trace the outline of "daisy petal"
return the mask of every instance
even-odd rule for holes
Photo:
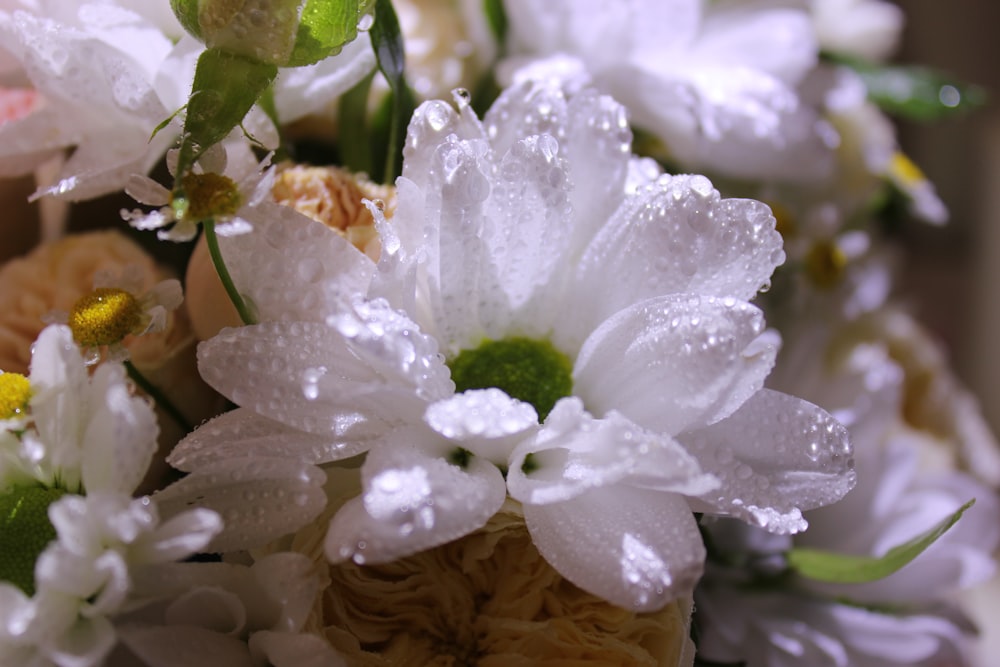
[[[719,485],[713,476],[702,473],[697,461],[689,455],[673,439],[643,430],[618,413],[612,412],[599,421],[583,411],[582,403],[576,398],[566,398],[558,402],[536,437],[518,447],[512,454],[507,479],[508,489],[512,497],[524,503],[543,504],[566,501],[594,488],[605,487],[625,479],[632,485],[685,494],[702,493]]]
[[[339,510],[330,523],[325,546],[327,557],[335,563],[351,559],[358,563],[383,563],[454,540],[483,526],[502,504],[507,494],[503,477],[494,465],[478,457],[472,457],[464,469],[414,448],[381,447],[371,451],[362,469],[365,490],[362,496],[352,499]]]
[[[851,446],[847,430],[829,414],[817,406],[786,394],[764,389],[745,402],[741,408],[727,418],[707,427],[678,435],[678,439],[701,463],[704,468],[723,480],[720,489],[693,499],[694,510],[733,515],[775,533],[794,533],[805,529],[806,524],[800,512],[840,500],[855,484]]]
[[[344,238],[321,223],[311,220],[290,207],[277,204],[262,203],[242,209],[241,216],[254,226],[250,233],[220,236],[219,242],[228,269],[240,292],[249,298],[261,321],[289,320],[317,321],[343,303],[346,296],[366,292],[376,266]],[[287,261],[289,257],[296,257],[294,262]]]
[[[577,358],[574,370],[574,391],[596,415],[616,409],[643,428],[672,435],[690,428],[709,424],[729,415],[760,388],[774,361],[776,346],[771,338],[761,335],[764,328],[763,315],[758,308],[739,300],[685,295],[672,295],[644,301],[618,313],[603,323],[587,340]]]
[[[342,414],[342,437],[329,437],[302,432],[256,414],[245,408],[238,408],[212,419],[184,438],[171,452],[166,461],[179,470],[191,472],[206,464],[243,456],[251,457],[258,456],[284,458],[314,464],[321,464],[350,457],[367,450],[372,442],[383,433],[384,427],[370,423],[361,415]]]
[[[538,425],[537,413],[530,404],[512,398],[499,389],[490,388],[482,390],[470,390],[430,405],[425,414],[424,421],[436,432],[474,454],[485,458],[498,466],[507,466],[511,452],[519,441]]]
[[[316,635],[287,633],[267,631],[258,631],[251,636],[248,643],[252,655],[261,658],[258,664],[267,664],[276,667],[347,667],[347,663],[336,653],[329,643]]]
[[[545,505],[524,504],[525,520],[533,541],[541,554],[559,573],[578,586],[626,609],[643,612],[658,610],[675,598],[690,594],[702,573],[705,550],[693,516],[682,496],[618,485],[593,490],[564,502]]]
[[[775,268],[784,261],[781,236],[775,229],[775,219],[766,205],[750,199],[723,199],[704,176],[664,176],[627,199],[625,204],[604,226],[584,254],[578,269],[580,303],[573,303],[574,311],[586,309],[594,326],[617,311],[646,298],[676,293],[688,293],[750,300],[768,281]]]
[[[191,508],[199,507],[213,510],[223,518],[225,527],[206,547],[207,551],[222,552],[259,546],[297,529],[316,517],[326,505],[326,496],[322,487],[325,477],[320,470],[308,464],[280,459],[258,458],[223,461],[203,466],[197,471],[172,484],[152,497],[164,518],[174,517]]]
[[[203,552],[211,539],[223,529],[223,522],[218,514],[206,509],[196,508],[175,516],[162,524],[153,533],[143,533],[132,547],[132,557],[144,563],[159,563],[170,562],[188,557],[190,554]]]
[[[281,611],[281,616],[269,625],[271,629],[293,631],[302,627],[311,613],[314,601],[320,588],[320,583],[314,562],[300,553],[288,552],[279,552],[265,557],[255,562],[252,571],[263,592]]]

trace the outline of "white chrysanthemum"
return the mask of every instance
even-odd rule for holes
[[[800,510],[833,501],[853,485],[849,447],[843,429],[824,412],[801,400],[761,389],[777,346],[751,299],[783,257],[772,216],[759,201],[722,200],[705,177],[691,176],[625,181],[648,172],[630,168],[629,133],[622,106],[590,91],[567,99],[556,86],[527,83],[504,92],[481,123],[461,100],[459,113],[442,101],[423,104],[411,122],[396,212],[390,223],[376,216],[383,242],[379,266],[316,223],[267,227],[228,240],[224,252],[237,285],[261,308],[262,324],[225,331],[199,348],[202,375],[242,408],[212,421],[181,444],[170,460],[184,470],[223,472],[253,463],[264,470],[277,455],[318,464],[372,447],[362,471],[366,491],[334,518],[326,546],[332,559],[388,560],[454,539],[483,525],[509,493],[523,503],[526,522],[542,554],[571,582],[626,607],[652,610],[694,585],[705,553],[685,493],[698,511],[731,514],[782,533],[804,529]],[[496,382],[481,376],[492,355],[504,363],[530,360]],[[230,512],[249,514],[235,490],[214,490],[214,498],[230,493]]]
[[[142,569],[149,577],[161,564],[183,559],[200,550],[221,527],[221,521],[214,512],[196,508],[161,525],[155,507],[149,498],[133,499],[124,493],[95,492],[85,496],[67,495],[49,506],[48,514],[59,536],[42,553],[35,566],[36,594],[28,600],[17,588],[0,582],[0,598],[8,602],[0,614],[0,657],[16,656],[22,661],[16,664],[58,665],[62,667],[87,667],[100,664],[117,641],[111,617],[126,608],[135,571]]]
[[[551,77],[591,80],[598,89],[614,96],[628,108],[633,122],[664,143],[667,158],[685,170],[710,170],[727,176],[755,180],[815,181],[829,174],[836,135],[795,92],[804,75],[817,63],[819,53],[809,15],[800,9],[760,3],[718,3],[701,0],[635,0],[629,3],[570,0],[517,0],[505,3],[510,26],[508,35],[510,59],[500,69],[515,80],[526,77]]]
[[[42,98],[30,114],[0,125],[0,175],[27,174],[53,155],[67,148],[75,149],[52,187],[38,193],[74,200],[87,199],[121,189],[133,173],[147,174],[180,132],[180,116],[150,139],[151,131],[183,106],[190,94],[196,60],[204,47],[191,37],[180,35],[177,23],[165,3],[115,0],[67,3],[56,0],[44,0],[12,11],[0,11],[0,33],[5,47]],[[274,102],[281,121],[286,123],[324,109],[372,70],[376,62],[368,39],[355,39],[336,56],[307,67],[282,70],[274,85]],[[254,109],[243,124],[269,147],[277,144],[272,126],[263,113]]]
[[[780,553],[793,545],[789,537],[767,543],[758,536],[720,524],[712,530],[723,561],[751,563],[750,567],[738,573],[723,566],[710,567],[697,596],[705,658],[722,661],[745,661],[750,667],[768,667],[803,664],[831,667],[846,664],[861,667],[960,664],[971,630],[960,614],[947,608],[957,591],[987,581],[996,570],[992,554],[1000,540],[995,518],[1000,507],[995,492],[963,473],[947,470],[920,471],[917,463],[927,435],[902,424],[901,390],[904,386],[902,369],[888,358],[885,346],[861,341],[834,355],[816,354],[824,349],[826,333],[800,338],[795,348],[802,353],[786,359],[780,379],[783,388],[795,390],[831,409],[850,429],[854,445],[859,486],[841,502],[808,513],[810,530],[795,538],[795,544],[855,555],[878,556],[924,532],[975,496],[976,503],[954,527],[907,566],[881,580],[857,584],[824,584],[798,579],[793,589],[769,590],[743,585],[752,572],[767,575],[766,568],[780,562]]]
[[[119,635],[124,645],[145,663],[162,667],[183,667],[211,657],[213,662],[231,667],[248,667],[265,664],[281,667],[341,667],[345,664],[323,638],[302,631],[320,589],[320,579],[312,562],[303,555],[295,553],[276,553],[257,560],[251,567],[228,563],[180,563],[139,570],[134,575],[134,610],[115,619]]]

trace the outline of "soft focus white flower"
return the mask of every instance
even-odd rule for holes
[[[345,664],[322,637],[303,632],[303,627],[320,591],[320,579],[310,559],[296,553],[275,553],[259,559],[251,567],[230,563],[177,563],[155,567],[137,568],[133,577],[134,609],[115,620],[121,640],[144,664],[159,667],[185,667],[208,659],[228,667],[249,667],[264,664],[280,667],[341,667]]]
[[[977,500],[960,521],[911,563],[881,580],[855,584],[828,584],[798,579],[794,588],[764,590],[741,586],[752,572],[762,576],[780,570],[781,552],[792,546],[792,539],[764,541],[743,529],[720,525],[712,533],[725,558],[740,557],[750,564],[743,573],[723,566],[710,567],[698,594],[704,655],[711,660],[742,661],[753,667],[802,664],[832,667],[845,664],[862,666],[963,664],[971,627],[960,612],[950,608],[955,592],[987,581],[997,569],[992,555],[1000,540],[1000,530],[995,520],[1000,504],[994,491],[965,474],[947,469],[919,470],[920,440],[931,437],[902,423],[903,369],[889,357],[887,345],[858,340],[844,349],[828,348],[830,328],[806,327],[813,335],[791,341],[800,353],[782,361],[774,380],[830,409],[851,430],[859,485],[840,502],[808,513],[810,529],[794,539],[796,544],[835,552],[876,557],[926,531],[972,498]]]
[[[94,0],[82,3],[63,0],[43,0],[38,3],[0,11],[0,34],[10,57],[18,63],[40,98],[30,114],[0,124],[0,175],[27,174],[55,154],[70,147],[74,150],[51,187],[37,193],[75,200],[88,199],[121,189],[133,173],[147,174],[180,133],[182,115],[151,137],[155,129],[185,104],[190,94],[196,60],[204,47],[181,32],[166,0]],[[336,56],[307,67],[282,70],[274,85],[276,109],[283,124],[325,109],[375,67],[375,57],[368,39],[355,39]],[[273,127],[262,112],[254,108],[243,125],[269,148],[277,145]]]
[[[723,200],[704,177],[689,176],[630,182],[629,134],[622,107],[590,91],[566,98],[557,86],[528,83],[506,91],[481,123],[459,97],[459,112],[441,101],[424,104],[411,122],[396,213],[390,222],[375,212],[383,243],[378,268],[349,244],[310,222],[291,229],[274,225],[228,240],[224,251],[236,282],[265,315],[260,325],[227,330],[200,347],[200,367],[207,380],[242,407],[203,426],[177,448],[170,460],[184,470],[226,470],[228,452],[241,452],[263,470],[278,455],[318,464],[372,447],[362,471],[365,492],[335,516],[326,543],[329,557],[378,563],[442,543],[481,527],[509,493],[525,504],[525,520],[540,551],[569,580],[622,606],[649,610],[690,589],[700,572],[703,550],[685,493],[698,511],[731,514],[781,533],[804,529],[800,510],[833,501],[851,488],[850,449],[840,425],[807,402],[760,389],[776,350],[776,336],[765,332],[759,310],[747,303],[783,258],[773,219],[758,201]],[[530,359],[524,390],[541,383],[567,384],[543,397],[512,396],[456,367],[481,354],[492,354],[491,344]],[[542,425],[537,414],[553,410]]]
[[[836,135],[798,95],[795,89],[818,60],[818,49],[808,13],[776,3],[707,2],[703,0],[636,0],[626,3],[568,0],[516,0],[505,3],[509,22],[509,52],[513,58],[500,70],[515,78],[555,76],[559,78],[589,76],[597,88],[614,96],[628,108],[633,122],[665,143],[666,157],[686,170],[709,170],[727,176],[756,180],[814,181],[829,174]]]
[[[809,6],[812,14],[813,23],[820,48],[827,52],[878,61],[884,60],[896,50],[903,24],[903,10],[898,6],[884,0],[810,0]]]

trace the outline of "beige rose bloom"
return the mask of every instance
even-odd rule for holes
[[[333,467],[328,472],[328,490],[334,497],[324,514],[310,526],[271,548],[297,550],[312,558],[328,580],[306,629],[324,636],[352,667],[454,666],[505,667],[538,665],[691,666],[695,650],[689,636],[692,599],[677,600],[658,612],[642,614],[626,611],[582,590],[562,578],[536,550],[527,531],[519,504],[510,499],[482,529],[448,544],[384,565],[328,564],[323,551],[323,538],[329,518],[350,494],[361,489],[356,472]]]
[[[279,166],[280,172],[271,191],[276,202],[289,206],[306,216],[323,223],[344,237],[372,259],[377,260],[380,249],[379,240],[371,214],[362,203],[362,199],[378,200],[383,203],[387,218],[391,216],[395,208],[395,188],[368,182],[363,175],[356,175],[336,167],[315,167],[285,164]],[[224,327],[240,326],[241,321],[222,285],[211,259],[205,240],[201,238],[196,245],[187,269],[187,304],[195,334],[199,340],[208,340]]]

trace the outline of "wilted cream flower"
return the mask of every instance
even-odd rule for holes
[[[396,205],[395,189],[391,186],[381,185],[368,181],[364,177],[336,167],[317,167],[284,164],[278,166],[279,171],[272,188],[272,195],[277,203],[289,206],[304,215],[326,225],[340,234],[374,261],[378,259],[380,244],[371,213],[362,203],[362,199],[382,201],[386,217],[391,217]],[[188,311],[191,315],[194,332],[198,340],[208,340],[226,326],[238,326],[242,322],[224,289],[211,260],[205,240],[200,238],[189,261],[186,278]]]

